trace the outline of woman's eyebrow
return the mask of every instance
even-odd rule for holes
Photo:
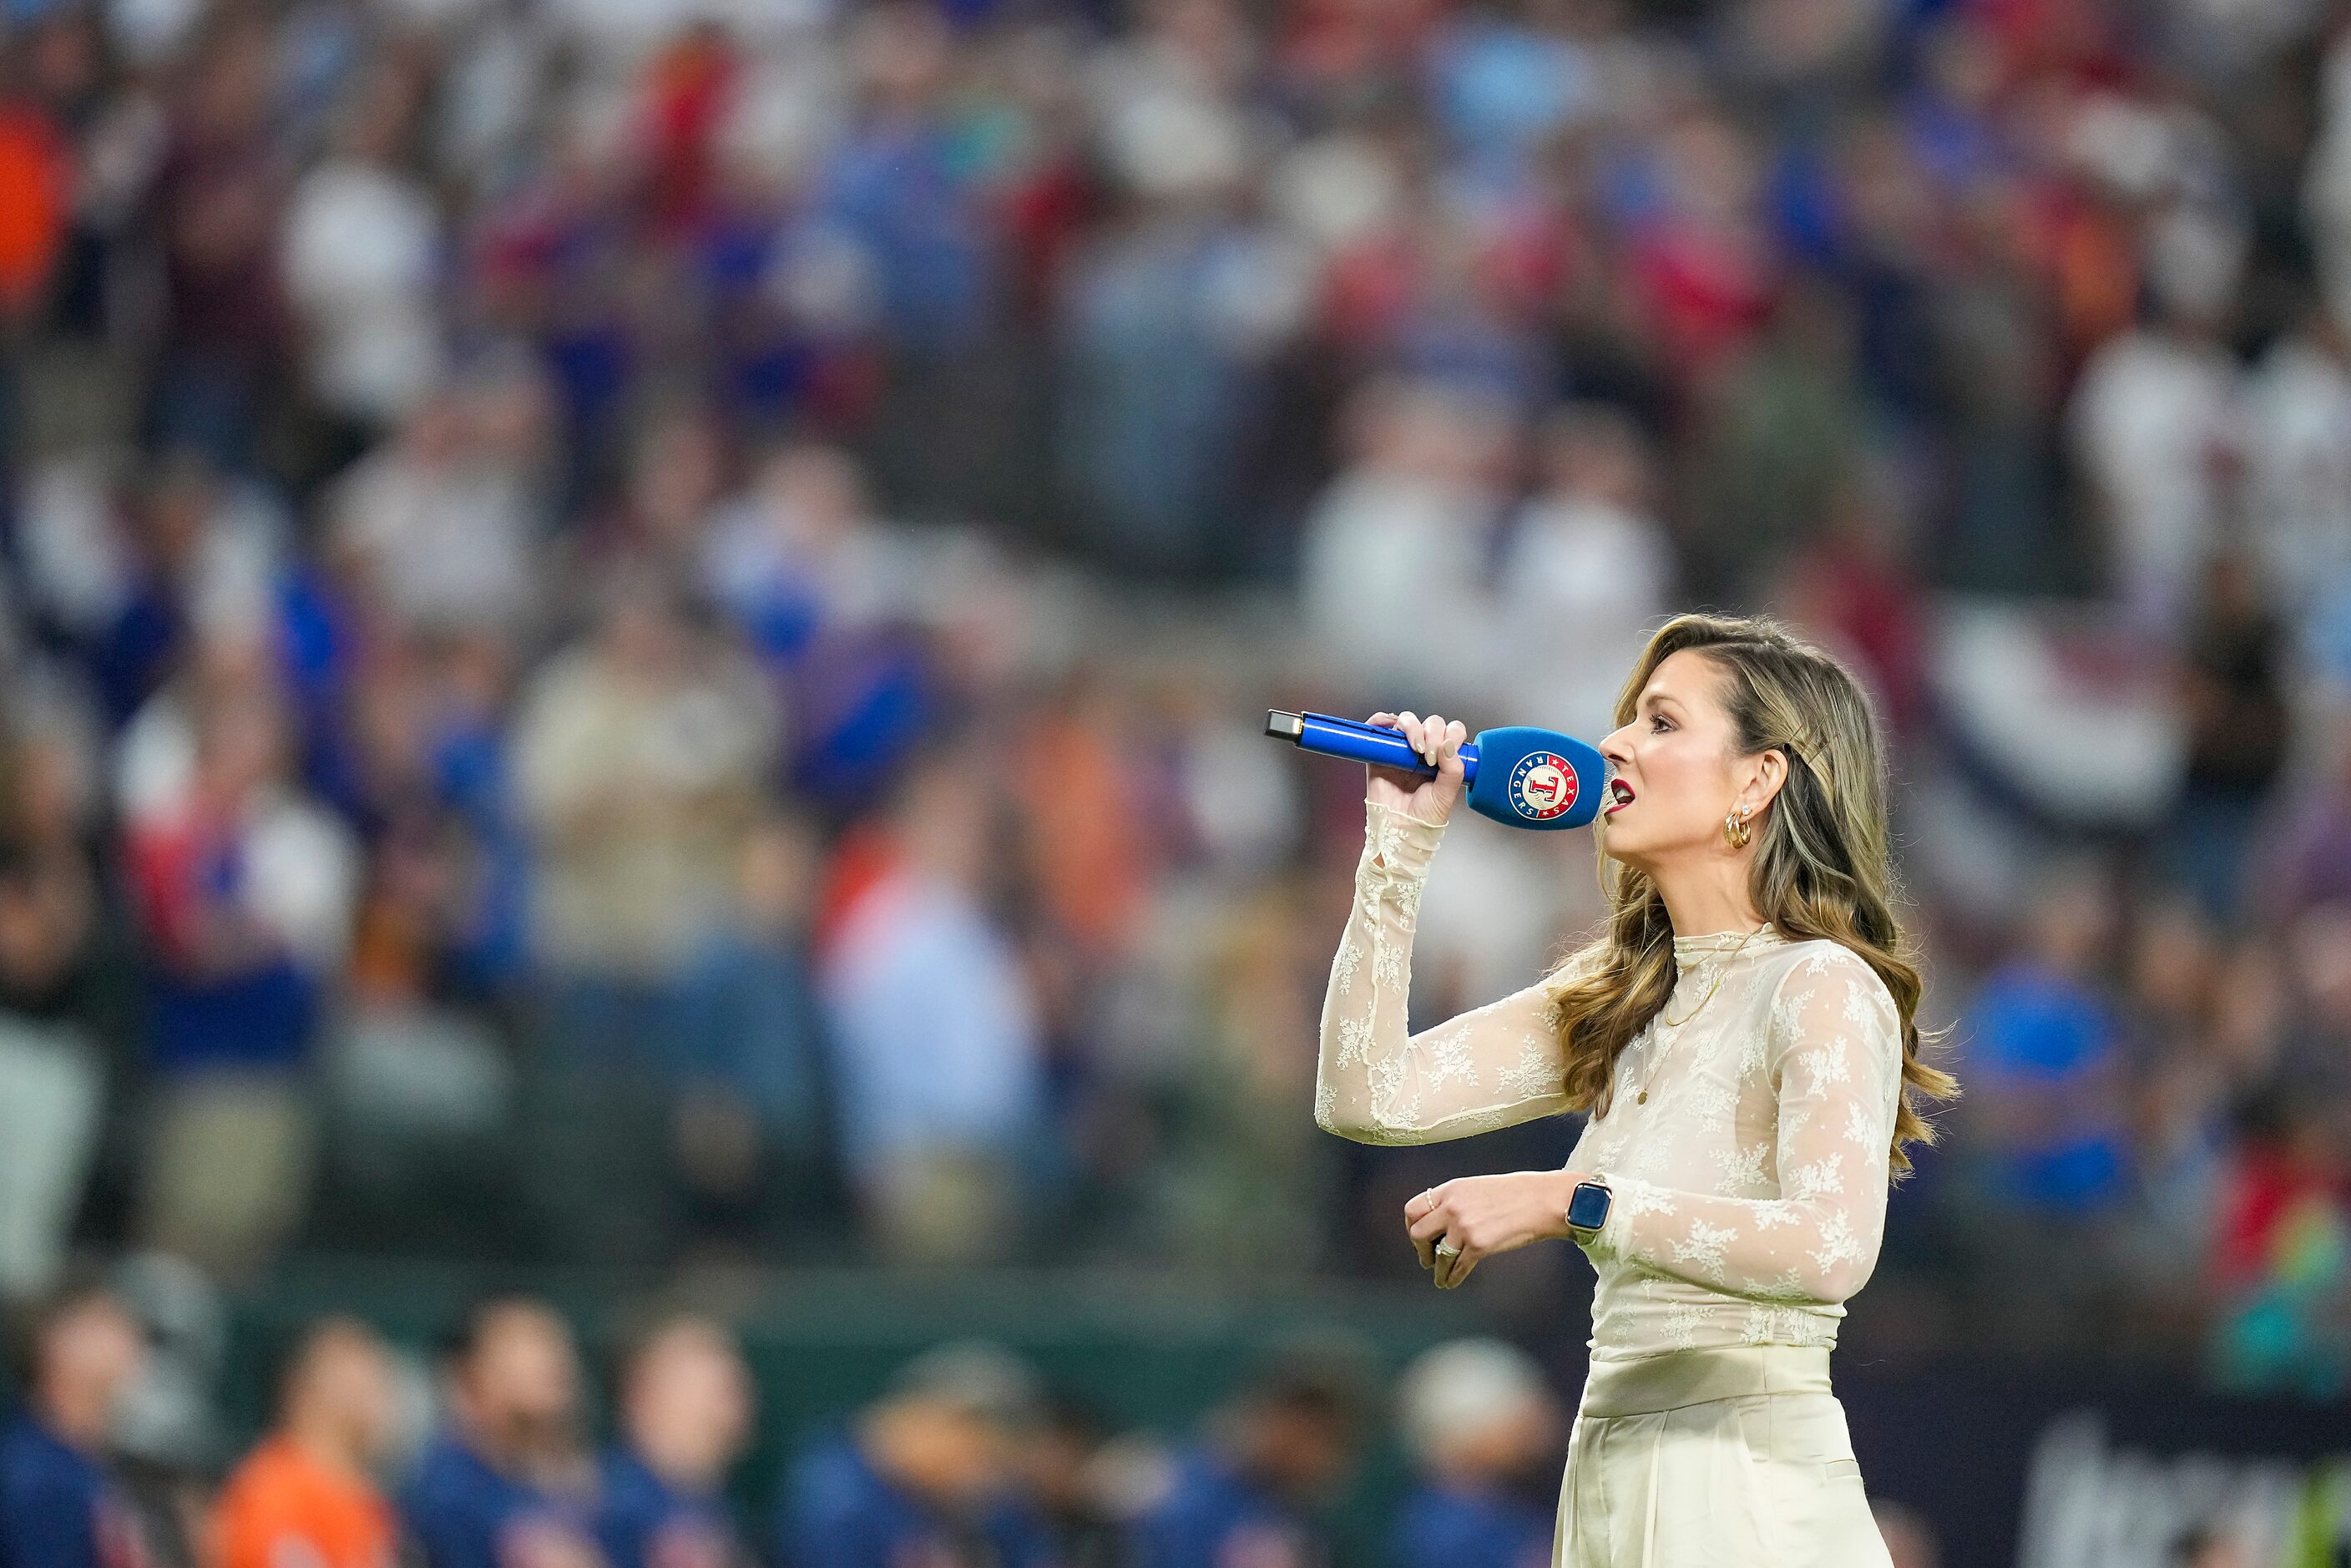
[[[1639,701],[1639,706],[1651,706],[1671,704],[1677,706],[1682,706],[1677,698],[1669,693],[1660,692],[1645,692]]]

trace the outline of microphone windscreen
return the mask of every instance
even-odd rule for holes
[[[1579,828],[1592,821],[1603,805],[1606,764],[1592,745],[1560,733],[1529,727],[1505,727],[1481,732],[1477,737],[1479,758],[1476,777],[1467,795],[1470,806],[1482,814],[1511,826],[1539,831]]]

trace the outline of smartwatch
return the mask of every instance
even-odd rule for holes
[[[1579,1241],[1589,1241],[1605,1223],[1613,1205],[1613,1191],[1603,1179],[1587,1178],[1581,1181],[1573,1191],[1565,1211],[1565,1223]]]

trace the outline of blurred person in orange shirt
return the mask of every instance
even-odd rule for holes
[[[390,1568],[395,1558],[395,1517],[371,1478],[390,1447],[397,1417],[390,1362],[376,1333],[355,1320],[334,1316],[311,1326],[297,1347],[282,1384],[278,1425],[232,1474],[222,1494],[214,1521],[214,1568]]]

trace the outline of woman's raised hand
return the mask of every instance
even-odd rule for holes
[[[1465,769],[1458,750],[1468,737],[1464,724],[1432,715],[1424,719],[1408,711],[1402,714],[1376,713],[1366,721],[1372,726],[1397,729],[1421,756],[1437,766],[1434,779],[1415,771],[1367,765],[1367,799],[1433,824],[1443,825],[1464,792]]]

